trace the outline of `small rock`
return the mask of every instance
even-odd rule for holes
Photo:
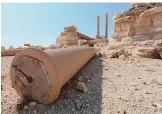
[[[37,114],[37,110],[35,108],[34,113],[35,114]]]
[[[116,76],[121,77],[121,75],[117,73],[116,72]]]
[[[9,105],[8,109],[9,107],[9,110],[12,106],[13,105]]]
[[[147,85],[146,81],[145,83],[144,81],[143,84]]]
[[[17,100],[16,104],[23,104],[25,102],[24,99],[20,99],[22,98],[18,99]]]
[[[88,83],[92,82],[92,80],[88,80]]]
[[[86,104],[87,107],[90,107],[90,104]]]
[[[78,82],[76,88],[78,90],[85,93],[89,90],[88,89],[84,83],[82,82]]]
[[[76,110],[80,110],[82,108],[82,104],[78,99],[76,102]]]
[[[72,108],[72,111],[75,111],[75,108]]]
[[[83,81],[83,77],[81,76],[79,76],[78,81]]]
[[[125,54],[124,56],[123,54],[119,56],[119,59],[124,61],[126,59]]]
[[[144,93],[147,94],[151,94],[153,93],[147,92]]]
[[[21,99],[17,99],[16,106],[16,107],[18,110],[22,110],[24,106],[25,102],[25,100],[20,98]]]
[[[136,90],[140,90],[137,88],[133,89]]]
[[[133,63],[133,60],[128,60],[127,64],[128,63],[130,64]]]
[[[34,102],[30,102],[29,106],[30,105],[32,107],[36,105],[38,103]]]
[[[138,79],[143,79],[140,77],[138,77]]]
[[[157,108],[157,105],[156,104],[152,104],[152,106]]]
[[[24,108],[25,110],[29,109],[29,107],[25,105]]]
[[[108,68],[104,68],[104,70],[110,70]]]
[[[153,72],[157,72],[153,69],[146,69],[145,71]]]

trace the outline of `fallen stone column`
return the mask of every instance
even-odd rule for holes
[[[18,49],[14,50],[3,50],[2,49],[1,54],[2,58],[4,56],[15,56],[17,52],[21,51],[23,49]]]
[[[76,48],[54,49],[45,50],[45,51],[40,50],[32,48],[29,48],[22,51],[16,54],[16,55],[12,62],[10,71],[11,81],[13,86],[19,95],[23,98],[27,100],[36,101],[46,104],[49,104],[54,102],[57,98],[60,92],[61,87],[67,83],[67,81],[71,79],[81,68],[82,67],[95,55],[96,51],[94,48],[90,47],[78,47]]]

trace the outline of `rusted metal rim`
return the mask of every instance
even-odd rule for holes
[[[49,83],[50,87],[49,91],[45,96],[43,101],[42,102],[42,103],[47,104],[53,103],[57,98],[59,94],[61,86],[60,82],[59,77],[56,66],[54,62],[50,56],[48,54],[41,50],[33,48],[27,48],[29,49],[25,49],[22,51],[18,52],[12,62],[10,70],[11,80],[13,84],[15,83],[13,79],[15,77],[12,71],[13,71],[13,69],[12,65],[16,64],[17,60],[21,58],[23,56],[27,56],[38,59],[40,61],[43,63],[44,67],[46,70],[48,74],[48,78],[47,76]],[[23,97],[19,90],[15,88],[18,94],[22,97]]]

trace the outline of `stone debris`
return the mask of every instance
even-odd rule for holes
[[[81,101],[77,100],[75,104],[76,104],[76,110],[80,110],[83,106],[82,107],[83,103],[82,105]]]
[[[132,56],[138,57],[136,56],[138,56],[142,58],[148,58],[157,59],[161,59],[161,57],[156,48],[151,48],[141,47],[137,47],[137,49],[136,47],[134,51],[133,49]]]
[[[64,31],[60,33],[60,35],[58,38],[57,36],[56,43],[60,45],[59,48],[65,48],[70,47],[74,45],[79,46],[93,46],[97,48],[103,47],[106,43],[107,45],[108,39],[109,38],[104,39],[106,38],[96,38],[94,39],[79,32],[78,32],[76,27],[72,25],[73,26],[68,26],[64,27]]]
[[[26,100],[20,98],[18,99],[17,99],[16,103],[16,107],[18,110],[22,110],[23,109],[25,104],[26,104]]]
[[[116,76],[121,77],[121,75],[117,73],[116,72]]]
[[[124,54],[123,54],[119,56],[119,59],[124,61],[126,58]]]
[[[86,93],[88,90],[87,86],[82,82],[78,82],[76,88],[76,90],[81,91],[81,92]]]
[[[110,70],[108,68],[104,68],[104,70]]]
[[[79,40],[77,41],[78,45],[79,46],[80,46],[88,44],[87,40]]]
[[[83,81],[83,77],[81,76],[79,76],[78,79],[78,81]]]
[[[24,108],[26,110],[30,109],[29,108],[29,106],[25,105]]]
[[[38,103],[36,102],[30,102],[29,106],[30,105],[32,107],[36,105]]]
[[[89,83],[93,81],[91,80],[86,81]]]
[[[72,25],[70,26],[68,26],[64,27],[64,31],[67,32],[76,31],[77,29],[77,27]]]
[[[37,114],[37,110],[35,108],[34,113],[35,114]]]
[[[104,56],[108,57],[108,58],[119,58],[120,57],[120,59],[122,58],[124,60],[129,57],[131,54],[126,49],[123,48],[119,48],[119,49],[113,49],[112,51],[111,49],[107,49],[107,47],[109,47],[109,45],[106,46],[106,47],[103,49],[102,54]],[[121,57],[120,56],[121,56]]]

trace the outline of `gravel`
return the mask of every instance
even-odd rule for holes
[[[162,72],[162,61],[153,59],[134,59],[131,63],[117,59],[109,59],[104,58],[104,61],[101,61],[100,57],[95,57],[86,64],[62,89],[59,96],[57,100],[54,104],[45,105],[38,103],[34,103],[34,106],[29,106],[29,104],[25,104],[23,110],[16,110],[16,101],[20,98],[17,94],[15,90],[13,89],[10,81],[9,72],[11,61],[14,57],[2,57],[2,87],[1,85],[2,91],[2,114],[54,114],[114,114],[161,114],[162,112],[162,80],[161,76]],[[76,90],[76,84],[81,81],[84,83],[88,89],[87,93],[83,93]],[[83,78],[78,78],[81,76]],[[152,94],[145,94],[150,93]]]

